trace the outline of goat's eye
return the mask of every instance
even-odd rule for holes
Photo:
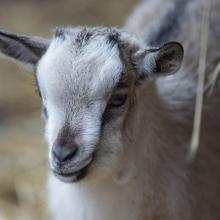
[[[118,107],[122,106],[125,102],[127,98],[127,94],[116,94],[118,95],[113,95],[110,100],[108,104],[110,107]]]

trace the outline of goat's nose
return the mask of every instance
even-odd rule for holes
[[[78,149],[77,145],[68,146],[64,146],[54,145],[52,149],[52,153],[55,159],[56,159],[60,162],[64,162],[74,157]]]

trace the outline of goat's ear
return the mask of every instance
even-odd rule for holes
[[[19,35],[7,32],[0,30],[0,54],[5,55],[7,59],[8,58],[18,62],[26,67],[33,69],[39,60],[48,48],[50,41],[47,39],[36,37],[31,36]]]
[[[182,45],[176,42],[170,42],[157,49],[147,49],[143,51],[139,51],[133,56],[133,60],[138,71],[142,78],[143,77],[148,77],[161,76],[168,75],[176,73],[179,69],[181,65],[183,58],[184,51]]]

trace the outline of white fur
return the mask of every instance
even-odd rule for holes
[[[122,67],[117,48],[110,52],[107,45],[103,43],[104,37],[99,36],[96,40],[92,41],[80,55],[71,47],[68,40],[61,42],[53,42],[46,54],[42,59],[38,68],[38,77],[43,91],[51,102],[47,104],[50,116],[47,128],[49,145],[52,145],[54,139],[63,122],[62,116],[63,108],[71,98],[67,92],[65,102],[60,103],[61,98],[56,99],[58,94],[64,94],[67,86],[70,92],[76,92],[72,106],[72,126],[81,126],[84,131],[84,143],[91,143],[86,150],[90,153],[98,146],[98,153],[97,160],[91,166],[90,172],[86,178],[79,182],[69,184],[61,182],[51,175],[49,182],[49,203],[55,220],[173,220],[219,220],[218,208],[214,210],[211,216],[210,210],[213,203],[216,208],[220,200],[210,195],[218,195],[219,172],[210,172],[204,169],[204,161],[209,160],[209,167],[219,167],[217,153],[215,159],[210,157],[217,144],[211,144],[208,133],[203,139],[197,161],[191,164],[187,164],[186,159],[192,130],[191,126],[193,111],[193,100],[195,93],[195,74],[189,74],[195,70],[184,64],[179,74],[155,81],[148,81],[137,91],[135,105],[129,111],[129,117],[125,118],[125,123],[121,117],[106,127],[101,140],[96,136],[100,131],[100,116],[108,99],[108,95],[100,102],[100,95],[111,90],[117,80]],[[81,88],[90,88],[87,94],[92,99],[97,96],[96,107],[90,108],[88,112],[82,106],[81,99],[77,100],[77,95],[82,93]],[[130,44],[139,44],[137,39],[122,32],[121,37],[125,42],[128,38]],[[209,124],[203,129],[207,132],[209,125],[216,123],[208,118]],[[217,137],[219,130],[212,130],[211,134]],[[206,180],[209,180],[210,187],[207,186]],[[62,85],[63,78],[68,79]],[[75,83],[69,86],[68,82]]]
[[[220,220],[220,214],[220,160],[219,147],[220,137],[219,90],[215,91],[210,99],[204,99],[203,120],[201,142],[196,160],[190,163],[186,161],[192,130],[192,123],[196,84],[197,59],[199,52],[199,44],[201,25],[201,10],[203,1],[197,0],[191,1],[180,25],[179,35],[175,38],[182,42],[186,51],[185,59],[183,65],[178,74],[156,80],[146,79],[136,85],[133,80],[140,80],[139,70],[152,71],[158,63],[148,59],[140,62],[130,62],[134,57],[132,53],[143,55],[137,51],[149,51],[143,40],[150,38],[152,33],[163,26],[163,20],[166,16],[166,12],[173,8],[175,0],[164,1],[160,0],[145,0],[128,21],[126,28],[141,36],[142,40],[120,29],[96,28],[67,28],[57,33],[47,50],[44,56],[40,60],[37,67],[37,77],[43,103],[49,113],[46,121],[46,136],[49,146],[49,156],[50,168],[54,169],[54,159],[51,153],[54,144],[62,131],[79,145],[79,152],[71,161],[71,167],[64,167],[63,171],[78,171],[88,165],[88,172],[85,177],[76,183],[76,176],[55,178],[54,174],[50,174],[48,186],[50,209],[55,220]],[[213,0],[213,9],[209,24],[214,28],[210,30],[209,52],[207,69],[211,73],[219,57],[219,36],[220,30],[218,25],[220,5],[218,0]],[[110,112],[111,119],[102,126],[104,112],[121,77],[124,72],[129,83],[127,100],[123,106]],[[115,44],[109,35],[116,32],[119,34]],[[86,42],[89,35],[82,35],[88,30],[92,32],[91,38]],[[84,36],[86,41],[80,41],[79,36]],[[142,68],[136,64],[147,65]],[[10,47],[10,35],[7,40]],[[23,48],[26,44],[18,44]],[[14,51],[10,51],[12,57]]]
[[[80,57],[76,51],[77,51],[72,44],[72,40],[67,38],[63,43],[56,39],[52,43],[38,65],[37,73],[44,104],[48,108],[49,116],[46,128],[46,137],[50,146],[49,157],[51,162],[51,149],[58,134],[66,122],[70,123],[71,129],[73,130],[80,130],[80,137],[75,138],[80,145],[80,150],[82,157],[78,160],[87,160],[96,147],[100,133],[101,116],[104,111],[109,94],[108,93],[119,79],[122,69],[122,65],[119,56],[119,52],[117,48],[109,49],[109,45],[104,42],[102,43],[104,37],[100,36],[96,41],[94,41],[81,51]],[[82,102],[81,93],[85,97],[87,101]],[[77,165],[78,161],[74,161],[80,170],[81,164]]]

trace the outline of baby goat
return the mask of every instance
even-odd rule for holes
[[[124,29],[97,27],[84,27],[58,28],[50,40],[34,37],[19,35],[0,31],[0,53],[34,69],[39,92],[42,99],[43,112],[46,124],[46,137],[49,147],[49,163],[52,171],[49,180],[49,204],[56,220],[220,220],[220,214],[220,105],[218,88],[209,99],[205,100],[201,144],[196,159],[190,163],[186,161],[191,135],[199,46],[203,0],[187,0],[147,0],[140,5],[129,19]],[[220,2],[215,0],[210,21],[211,28],[207,71],[211,73],[220,58],[220,29],[218,25]],[[183,59],[183,47],[172,40],[177,40],[183,44],[186,52],[182,67],[178,74],[172,75],[178,71]],[[138,36],[131,33],[135,32]]]

